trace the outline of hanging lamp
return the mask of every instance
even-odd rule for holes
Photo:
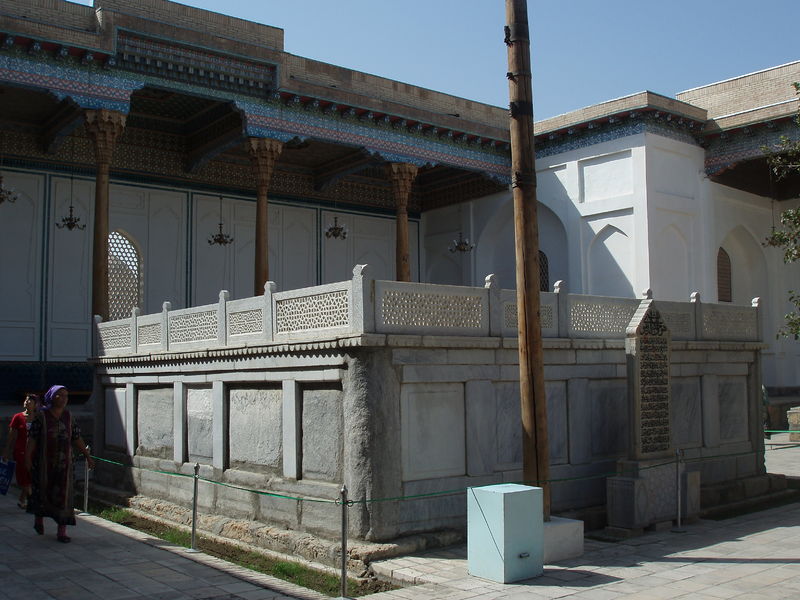
[[[234,242],[234,238],[223,231],[222,206],[222,195],[219,198],[219,215],[218,232],[209,236],[208,243],[210,245],[216,245],[225,246]]]

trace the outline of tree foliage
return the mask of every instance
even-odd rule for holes
[[[785,210],[780,217],[781,227],[774,229],[764,242],[766,246],[780,248],[783,252],[784,263],[792,263],[800,259],[800,208]],[[775,177],[780,179],[792,173],[800,172],[800,139],[791,139],[786,136],[782,136],[778,145],[774,148],[764,148],[768,163]],[[789,300],[794,306],[794,310],[785,315],[785,324],[778,334],[800,340],[800,293],[790,289],[789,294]],[[796,82],[792,85],[800,96],[800,82]],[[794,120],[800,129],[800,110]]]

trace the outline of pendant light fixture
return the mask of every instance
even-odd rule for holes
[[[467,237],[467,239],[463,238],[462,232],[459,232],[458,240],[453,239],[449,247],[449,251],[453,253],[457,252],[464,253],[470,252],[474,247],[474,243],[473,245]]]
[[[15,203],[19,196],[15,190],[6,186],[3,182],[2,168],[3,164],[3,155],[5,136],[3,136],[3,145],[0,145],[0,204],[6,202],[11,203]]]
[[[80,224],[80,218],[74,215],[74,173],[70,171],[69,211],[68,216],[61,216],[61,223],[56,223],[56,227],[60,229],[66,228],[70,231],[77,229],[82,230],[86,229],[86,224]],[[71,137],[70,152],[73,163],[75,159],[74,144],[74,138]]]
[[[219,217],[218,232],[210,236],[208,240],[208,245],[216,245],[225,246],[234,242],[234,238],[223,231],[222,206],[222,197],[220,194],[219,201]]]
[[[347,236],[347,231],[346,226],[338,224],[338,217],[334,215],[334,220],[332,224],[329,225],[325,232],[326,238],[329,238],[345,240]]]

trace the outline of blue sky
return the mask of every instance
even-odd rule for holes
[[[673,96],[680,91],[800,59],[796,29],[800,21],[800,0],[667,0],[659,2],[644,0],[527,0],[532,31],[532,63],[534,82],[534,109],[537,120],[644,90]],[[500,106],[508,104],[506,48],[502,41],[505,21],[505,0],[234,0],[188,0],[182,3],[283,28],[287,52]]]

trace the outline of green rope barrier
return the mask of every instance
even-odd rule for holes
[[[252,489],[223,482],[219,482],[199,476],[198,479],[205,482],[212,484],[239,490],[254,493],[259,495],[279,498],[306,502],[329,503],[337,504],[338,500],[318,499],[303,497],[297,497]]]
[[[337,499],[333,500],[295,496],[257,490],[201,477],[197,478],[202,481],[211,484],[265,496],[304,502],[310,502],[339,505],[341,501]],[[367,498],[346,501],[349,506],[357,504],[367,504],[394,501],[403,501],[441,496],[462,494],[466,492],[468,488],[459,488],[435,492],[383,498]],[[544,483],[558,483],[605,478],[623,475],[619,470],[602,473],[570,477],[556,478],[535,482],[517,481],[512,483],[524,485],[533,485],[540,486]],[[107,463],[166,475],[193,478],[195,475],[154,469],[119,462],[91,455],[96,460]],[[732,453],[680,459],[685,464],[714,459],[742,456],[755,453],[752,450],[738,453]],[[640,467],[640,471],[673,465],[676,461],[672,460]],[[800,443],[796,443],[774,448],[765,449],[765,452],[781,450],[800,447]]]

